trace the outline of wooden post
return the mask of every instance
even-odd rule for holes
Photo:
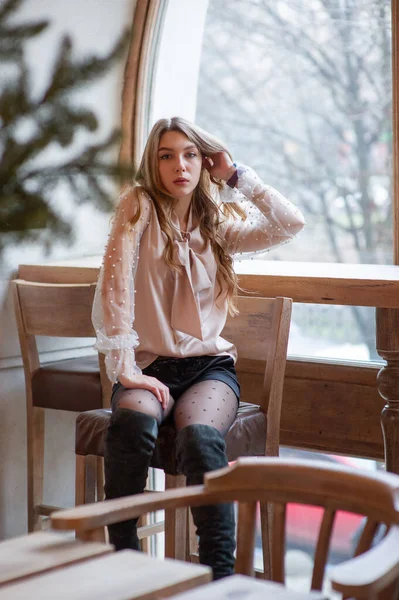
[[[376,344],[378,354],[387,362],[379,372],[377,378],[377,387],[380,394],[386,402],[381,414],[381,422],[384,439],[386,470],[399,474],[399,309],[376,308]]]

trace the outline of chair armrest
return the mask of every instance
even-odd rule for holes
[[[164,509],[172,509],[190,505],[211,504],[219,502],[217,494],[205,492],[203,485],[186,487],[150,494],[142,494],[78,506],[74,508],[53,512],[51,516],[51,524],[53,529],[60,530],[73,530],[80,532],[95,530],[111,524],[134,518],[146,513]]]
[[[333,568],[329,572],[333,589],[340,592],[345,596],[356,597],[370,594],[374,595],[386,588],[399,577],[399,526],[393,526],[388,533],[380,543],[366,552]]]

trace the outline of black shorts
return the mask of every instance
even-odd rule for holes
[[[156,378],[168,387],[172,397],[176,400],[191,386],[202,381],[211,380],[221,381],[227,384],[234,392],[239,403],[240,395],[240,386],[238,382],[234,362],[231,356],[227,355],[219,356],[206,356],[182,358],[159,357],[147,367],[143,369],[143,374]],[[112,390],[111,405],[114,411],[113,401],[116,392],[123,387],[121,383],[117,381]]]

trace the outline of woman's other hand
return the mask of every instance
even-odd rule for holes
[[[146,389],[154,394],[160,403],[164,412],[167,408],[170,400],[169,388],[157,379],[155,377],[147,376],[142,374],[138,374],[128,378],[121,375],[118,378],[121,384],[128,389]]]
[[[219,152],[203,158],[203,165],[209,172],[213,177],[227,181],[231,177],[235,170],[235,167],[229,155],[225,152]]]

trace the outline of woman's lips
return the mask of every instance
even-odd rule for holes
[[[177,179],[172,182],[176,185],[180,185],[180,186],[184,185],[188,183],[188,180],[184,179]]]

